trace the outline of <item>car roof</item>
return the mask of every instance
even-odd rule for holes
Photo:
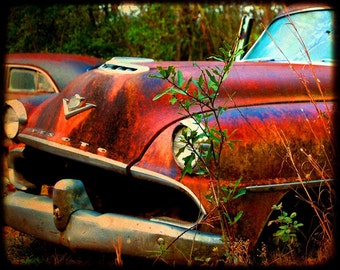
[[[49,74],[50,74],[60,90],[64,89],[68,83],[69,83],[77,76],[87,71],[104,63],[104,60],[95,57],[71,54],[53,53],[10,53],[5,55],[5,64],[20,65],[27,65],[37,67],[42,69]]]
[[[310,2],[312,3],[304,2],[300,2],[302,3],[297,3],[288,5],[283,8],[282,11],[275,17],[287,16],[285,15],[290,14],[298,12],[302,12],[310,10],[325,9],[331,9],[335,8],[325,3],[320,3],[314,2],[316,3]]]

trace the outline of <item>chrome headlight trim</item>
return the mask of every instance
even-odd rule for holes
[[[21,125],[27,122],[27,113],[25,108],[23,104],[18,100],[7,100],[6,103],[4,119],[4,132],[7,138],[10,139],[14,139],[18,134]]]
[[[179,154],[178,153],[179,149],[183,148],[185,146],[185,142],[183,142],[183,137],[182,133],[185,129],[189,129],[188,132],[193,131],[195,131],[202,135],[203,131],[203,127],[200,127],[198,123],[197,123],[192,119],[186,119],[182,121],[181,121],[179,125],[174,129],[172,139],[172,151],[173,157],[176,163],[181,169],[185,169],[185,163],[184,158],[190,155],[193,151],[194,150],[187,146],[185,150]],[[203,138],[194,144],[195,151],[200,152],[201,147],[201,143],[202,143],[207,140]],[[193,169],[197,168],[197,165],[199,157],[195,153],[195,157],[191,165]]]

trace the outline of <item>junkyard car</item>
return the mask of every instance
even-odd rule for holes
[[[51,93],[58,93],[78,75],[102,64],[103,60],[93,57],[68,54],[36,53],[11,53],[5,55],[5,98],[8,99],[21,98]]]
[[[158,74],[160,65],[165,69],[170,66],[182,71],[184,78],[198,78],[202,69],[223,65],[217,61],[196,62],[197,67],[188,62],[153,62],[128,58],[111,60],[73,80],[60,94],[42,99],[34,98],[7,102],[5,121],[5,131],[14,144],[10,150],[8,160],[8,180],[4,202],[5,222],[11,227],[39,238],[75,249],[84,249],[115,253],[113,246],[121,242],[121,254],[153,258],[162,255],[167,262],[186,263],[189,257],[215,256],[222,256],[224,251],[220,228],[214,222],[214,205],[207,199],[212,190],[210,178],[192,172],[182,176],[183,162],[174,150],[183,128],[191,126],[177,107],[169,104],[170,97],[165,95],[157,100],[153,98],[170,86],[165,80],[154,78]],[[231,186],[242,177],[238,187],[246,190],[245,195],[237,199],[230,209],[230,215],[242,211],[243,215],[233,228],[235,237],[249,240],[249,248],[254,247],[268,221],[273,206],[296,192],[299,187],[309,188],[333,182],[332,170],[326,163],[333,164],[332,131],[324,122],[333,120],[335,109],[333,39],[333,10],[322,5],[313,7],[290,9],[288,17],[286,10],[277,17],[241,61],[235,62],[222,86],[218,104],[222,104],[234,93],[232,101],[220,118],[220,125],[229,131],[235,130],[232,139],[236,140],[235,149],[223,149],[221,161],[223,165],[221,180],[224,186]],[[322,177],[311,164],[311,160],[321,164]],[[301,168],[304,174],[296,174]]]

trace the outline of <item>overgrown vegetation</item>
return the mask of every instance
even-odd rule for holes
[[[291,69],[301,81],[311,102],[314,106],[317,113],[317,118],[313,119],[309,119],[304,113],[303,109],[300,110],[305,116],[305,122],[310,132],[310,136],[318,143],[314,146],[319,149],[322,154],[322,159],[315,157],[311,154],[312,149],[299,148],[305,160],[300,167],[297,164],[296,159],[291,150],[290,143],[286,138],[284,130],[276,130],[286,151],[288,161],[294,169],[296,173],[297,180],[301,183],[302,191],[295,190],[296,196],[313,210],[317,225],[307,241],[306,249],[307,259],[308,255],[318,257],[326,250],[329,259],[335,255],[335,223],[336,225],[335,206],[336,198],[334,181],[335,177],[336,144],[335,131],[335,120],[332,111],[336,108],[330,108],[323,91],[320,80],[318,78],[315,70],[308,50],[305,43],[292,19],[288,16],[288,25],[303,50],[307,60],[305,72],[311,72],[314,81],[307,81],[304,75],[295,69],[289,58],[285,55],[278,45],[272,40],[288,63]],[[283,228],[283,230],[288,229],[284,233],[293,233],[291,240],[296,240],[294,233],[297,229],[298,223],[287,224],[288,228]],[[312,179],[320,179],[321,181],[316,189],[308,189],[306,183]],[[323,98],[322,102],[318,102],[311,90],[312,83],[317,86],[318,94]],[[283,217],[282,221],[289,221],[288,217]],[[310,254],[317,249],[316,254]],[[283,231],[278,230],[279,236]],[[281,206],[274,206],[275,210]],[[319,136],[323,133],[323,137]],[[322,104],[323,108],[319,105]]]
[[[243,4],[195,3],[138,3],[130,5],[117,4],[113,3],[70,5],[63,4],[47,5],[26,5],[10,6],[7,18],[7,31],[5,39],[6,52],[48,52],[69,53],[91,55],[105,59],[109,59],[115,56],[128,56],[149,57],[158,60],[202,60],[216,52],[224,39],[231,45],[233,38],[233,33],[237,32],[240,19],[246,14],[253,17],[255,21],[252,33],[251,40],[255,41],[262,31],[259,22],[268,23],[278,11],[281,6],[274,3],[248,6]]]
[[[269,226],[275,223],[279,225],[278,229],[273,235],[273,240],[276,245],[279,246],[282,252],[286,252],[287,248],[289,252],[295,251],[293,250],[298,247],[299,243],[297,234],[300,230],[300,228],[305,224],[298,222],[296,219],[297,215],[296,211],[290,214],[283,210],[282,202],[278,205],[273,205],[273,210],[281,212],[275,220],[270,220],[267,225]]]

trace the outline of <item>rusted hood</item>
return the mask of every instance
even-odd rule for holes
[[[168,86],[163,80],[149,78],[149,73],[157,73],[156,67],[161,65],[165,67],[173,65],[182,71],[185,77],[199,78],[200,70],[191,63],[170,62],[160,63],[145,63],[150,67],[150,71],[136,75],[119,75],[97,70],[87,72],[67,86],[63,92],[44,102],[33,111],[28,120],[26,127],[22,133],[82,149],[94,153],[98,153],[98,149],[104,149],[109,157],[120,162],[128,163],[138,156],[152,136],[166,125],[182,116],[178,113],[178,107],[169,105],[169,97],[164,97],[156,101],[151,100]],[[270,65],[266,63],[241,62],[235,64],[224,84],[220,99],[221,103],[225,102],[229,95],[235,93],[233,100],[226,105],[240,107],[259,104],[277,104],[285,102],[297,102],[310,100],[310,93],[316,99],[333,100],[334,96],[332,81],[328,78],[333,72],[334,66],[314,66],[312,71],[308,65],[298,65],[294,66],[295,71],[287,64],[274,63]],[[69,110],[66,105],[77,93],[82,99],[83,104],[89,105],[86,109],[69,117],[66,115]],[[217,62],[197,62],[201,68],[217,66]],[[322,86],[323,98],[313,77],[315,73]],[[300,75],[308,84],[309,94],[301,81]]]

